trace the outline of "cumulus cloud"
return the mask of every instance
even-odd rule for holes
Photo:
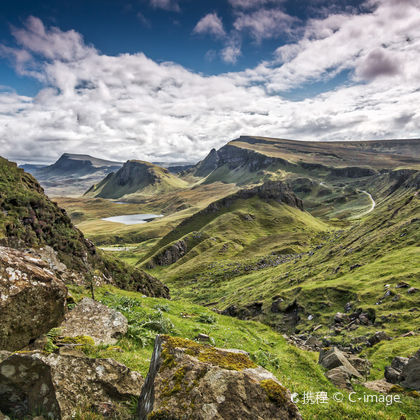
[[[417,136],[420,128],[418,59],[420,52],[420,3],[413,0],[404,7],[391,0],[382,0],[360,14],[338,14],[307,22],[299,40],[277,50],[275,59],[247,70],[206,77],[169,62],[157,63],[141,53],[108,56],[85,44],[81,35],[75,32],[45,27],[39,19],[31,18],[23,28],[14,30],[16,45],[2,47],[1,54],[10,56],[19,72],[33,72],[46,86],[34,97],[26,97],[9,90],[0,91],[0,146],[2,154],[12,159],[36,161],[54,160],[63,152],[82,152],[110,159],[181,160],[202,158],[213,147],[220,147],[227,141],[243,134],[315,140],[349,140],[412,137]],[[345,83],[311,97],[311,82],[319,83],[330,79],[343,70],[349,71],[350,77]],[[283,92],[297,87],[307,89],[306,99],[289,101]],[[226,59],[233,58],[240,48],[236,44],[237,52],[226,52]],[[399,63],[396,71],[389,63]],[[32,36],[37,36],[38,44],[32,41]]]
[[[283,3],[286,1],[284,0],[229,0],[229,2],[233,8],[248,9],[252,9],[267,5],[268,4],[276,5],[277,4]]]
[[[257,42],[261,42],[263,39],[275,37],[283,33],[290,33],[291,31],[292,25],[298,21],[298,19],[289,15],[278,9],[260,9],[252,13],[239,13],[234,22],[234,27],[238,32],[247,31],[254,37]]]
[[[221,52],[221,56],[223,61],[230,64],[235,64],[241,54],[241,47],[239,39],[236,37],[231,37]]]
[[[377,48],[369,53],[356,70],[356,74],[362,78],[367,79],[373,79],[377,77],[384,76],[392,76],[396,75],[400,73],[400,68],[398,62],[394,61],[395,57],[393,57],[392,53],[388,53],[384,48]]]
[[[223,37],[227,34],[224,29],[222,21],[216,13],[209,13],[199,20],[194,29],[192,33],[201,34],[208,34],[213,35],[217,37]]]
[[[173,11],[178,12],[180,11],[179,1],[177,0],[150,0],[150,3],[152,7],[161,9],[169,11]]]

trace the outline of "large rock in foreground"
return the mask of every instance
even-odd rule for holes
[[[62,321],[65,311],[65,301],[67,294],[67,290],[63,282],[56,277],[46,262],[27,253],[6,247],[0,247],[0,312],[1,316],[0,329],[0,350],[4,349],[12,351],[21,349],[42,334],[47,332]]]
[[[157,336],[148,375],[139,400],[137,418],[141,420],[166,419],[224,420],[229,419],[241,420],[302,419],[297,408],[292,402],[289,391],[268,371],[254,364],[246,353],[236,350],[225,350],[199,344],[185,339],[166,336]]]
[[[53,354],[48,355],[41,353],[25,354],[11,354],[0,363],[0,411],[14,418],[20,419],[42,408],[42,412],[45,418],[61,419],[66,420],[74,418],[78,409],[88,410],[104,414],[112,414],[118,418],[123,418],[120,404],[139,396],[144,381],[140,374],[111,359],[94,359]]]
[[[128,327],[128,321],[121,313],[102,304],[90,298],[84,298],[79,302],[75,308],[66,314],[64,322],[60,325],[61,335],[71,337],[84,336],[88,336],[92,337],[96,345],[101,344],[115,344],[119,338],[123,336],[127,331]]]

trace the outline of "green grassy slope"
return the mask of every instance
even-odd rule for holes
[[[301,350],[289,344],[282,336],[263,324],[251,321],[245,321],[217,314],[207,308],[182,301],[170,301],[153,298],[143,298],[139,293],[125,292],[115,288],[107,287],[96,290],[97,297],[103,303],[120,311],[128,318],[130,327],[127,336],[121,339],[116,346],[108,346],[86,347],[84,351],[90,356],[99,357],[111,357],[146,375],[153,347],[153,339],[158,332],[193,339],[200,333],[207,334],[211,337],[213,345],[224,348],[237,348],[247,351],[253,360],[275,374],[285,387],[299,394],[300,400],[297,404],[304,419],[308,420],[323,419],[335,420],[352,419],[399,420],[403,414],[407,420],[415,420],[420,408],[420,400],[401,395],[402,404],[366,403],[357,400],[353,403],[348,402],[348,392],[336,389],[325,377],[323,368],[317,364],[318,354]],[[330,400],[325,404],[303,404],[303,392],[327,392]],[[385,360],[388,364],[391,357],[378,350],[371,358],[375,366],[381,366]],[[73,286],[72,293],[77,300],[86,295],[86,290]],[[358,385],[354,385],[358,396],[365,394],[376,394]],[[332,397],[337,392],[341,392],[345,400],[341,402],[335,402]],[[400,354],[407,355],[412,354],[412,348],[406,345]]]
[[[190,265],[188,273],[177,275],[161,269],[159,274],[168,281],[175,295],[199,303],[212,304],[221,310],[235,304],[239,309],[257,301],[263,303],[263,312],[254,317],[279,329],[290,328],[285,322],[288,305],[294,302],[299,306],[299,322],[291,328],[300,331],[309,331],[317,325],[324,325],[317,333],[321,336],[326,335],[338,342],[350,342],[352,337],[374,332],[376,328],[382,328],[392,336],[399,335],[411,330],[415,331],[418,339],[418,312],[414,309],[420,304],[420,292],[408,294],[407,289],[394,287],[403,281],[420,290],[420,233],[419,226],[420,201],[417,193],[418,175],[410,178],[394,192],[381,200],[373,212],[354,222],[349,229],[319,233],[309,242],[310,251],[296,254],[290,259],[284,258],[273,268],[267,259],[266,264],[254,264],[250,259],[248,270],[241,264],[234,264],[222,255],[212,254],[213,264],[203,254],[204,264]],[[333,323],[333,315],[337,312],[344,312],[344,307],[349,301],[354,308],[375,310],[377,323],[368,327],[361,326],[353,331],[346,331],[336,336],[329,328]],[[282,299],[279,312],[275,313],[271,310],[272,301]],[[175,273],[179,268],[175,265]]]

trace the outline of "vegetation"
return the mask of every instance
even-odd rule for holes
[[[327,392],[330,398],[327,404],[302,404],[303,399],[297,404],[304,419],[374,419],[400,419],[401,415],[405,415],[407,419],[415,419],[420,408],[420,400],[406,395],[402,395],[402,403],[387,406],[381,403],[348,402],[348,391],[337,390],[325,377],[323,369],[318,363],[318,353],[303,351],[287,343],[284,338],[269,327],[258,322],[241,320],[217,314],[209,309],[182,301],[171,301],[155,298],[146,298],[137,293],[125,291],[110,286],[98,288],[96,293],[101,302],[122,312],[130,321],[130,326],[137,326],[142,330],[141,337],[151,336],[146,345],[129,335],[121,339],[116,346],[91,346],[83,350],[91,357],[111,357],[146,375],[153,347],[153,339],[156,333],[150,326],[143,327],[151,319],[167,319],[173,326],[171,335],[181,346],[188,346],[195,352],[204,346],[194,344],[195,337],[200,333],[209,335],[214,339],[216,348],[237,348],[248,352],[255,363],[260,364],[270,371],[279,379],[283,386],[302,397],[304,392]],[[77,301],[89,294],[88,290],[73,285],[70,290]],[[277,391],[270,382],[264,384],[268,397],[279,398]],[[205,324],[199,321],[202,315],[212,316],[216,321],[212,324]],[[344,402],[336,402],[331,398],[335,392],[343,392]],[[364,393],[375,394],[359,385],[354,385],[358,395]],[[207,360],[213,360],[214,350],[201,356]],[[373,364],[379,363],[382,356],[378,358],[372,353]],[[167,311],[163,313],[157,305],[163,305]],[[407,356],[408,349],[398,354]],[[219,363],[217,356],[215,363]]]

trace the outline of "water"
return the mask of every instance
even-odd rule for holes
[[[105,218],[102,219],[102,220],[129,225],[144,223],[146,223],[151,220],[159,217],[163,217],[163,215],[149,214],[134,214],[130,215],[126,215],[116,216]]]

